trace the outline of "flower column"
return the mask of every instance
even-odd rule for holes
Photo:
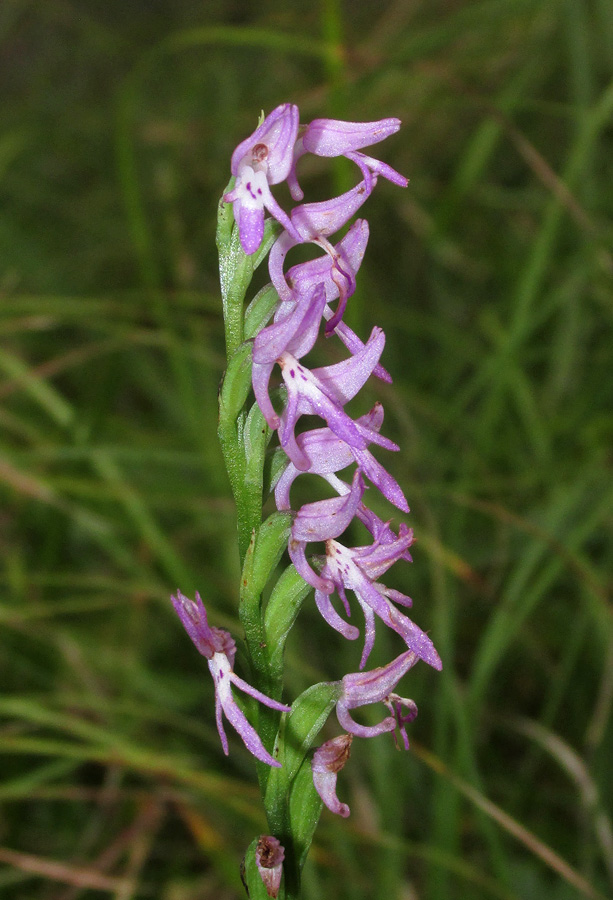
[[[299,897],[301,872],[323,804],[339,815],[349,816],[349,807],[336,799],[336,777],[348,759],[351,740],[395,732],[408,749],[406,726],[418,714],[414,703],[394,692],[398,682],[420,658],[437,669],[442,665],[430,638],[396,605],[412,606],[409,597],[377,581],[398,560],[409,560],[412,532],[402,523],[397,533],[363,503],[367,485],[376,488],[404,514],[409,508],[401,488],[374,455],[372,448],[396,451],[400,448],[380,434],[384,414],[381,404],[354,420],[344,408],[371,376],[392,381],[380,362],[386,339],[376,326],[365,343],[342,321],[353,291],[368,239],[368,222],[358,218],[338,243],[329,239],[359,211],[381,177],[403,187],[407,180],[388,165],[361,152],[399,130],[397,118],[362,124],[321,119],[300,127],[297,106],[284,103],[263,120],[255,132],[235,149],[231,163],[232,178],[219,209],[218,242],[228,365],[220,393],[219,435],[237,508],[239,552],[243,568],[239,604],[252,685],[234,673],[235,642],[228,632],[210,627],[199,595],[194,603],[179,593],[173,599],[178,615],[208,664],[215,683],[217,724],[225,753],[229,747],[222,725],[222,711],[255,757],[271,835],[255,837],[245,857],[244,876],[250,897]],[[348,673],[339,681],[311,686],[289,707],[282,702],[284,642],[310,588],[324,620],[348,640],[358,639],[361,629],[347,621],[332,602],[336,592],[345,615],[350,616],[350,590],[365,616],[364,640],[358,673]],[[298,160],[308,152],[325,158],[343,155],[357,164],[362,180],[347,193],[320,203],[299,203],[286,213],[275,200],[270,187],[286,179],[295,202],[304,198],[295,173]],[[374,643],[377,618],[395,632],[405,647],[395,660],[380,669],[363,671]],[[301,474],[319,475],[337,496],[292,509],[291,486]],[[333,365],[312,369],[303,363],[322,333],[341,339],[345,357]],[[390,713],[379,725],[366,727],[353,720],[349,710],[382,701]],[[269,253],[270,283],[245,307],[245,297],[254,270]],[[334,707],[345,733],[312,752],[318,732]],[[316,259],[285,270],[286,253],[295,245],[309,242],[322,252]],[[337,541],[356,517],[372,536],[367,546],[349,547]],[[265,608],[261,598],[286,549],[291,560],[272,588]],[[251,697],[252,708],[242,712],[231,692],[232,685]],[[325,542],[325,559],[310,559],[307,549],[312,542]],[[263,503],[273,487],[277,510],[263,521]],[[303,415],[320,417],[321,427],[301,431]],[[267,447],[275,431],[280,444],[267,465]],[[270,390],[276,370],[281,386],[281,403]],[[347,481],[337,475],[352,465],[353,472]]]

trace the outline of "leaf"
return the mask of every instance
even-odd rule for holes
[[[257,490],[257,501],[260,510],[262,505],[263,483],[263,474],[266,450],[271,437],[272,433],[257,404],[254,403],[246,417],[243,432],[243,437],[246,461],[245,479]]]
[[[289,811],[290,815],[290,825],[294,843],[294,848],[299,868],[302,869],[307,857],[322,810],[323,803],[314,786],[310,758],[305,757],[291,786]]]
[[[292,564],[280,576],[271,594],[266,607],[264,621],[265,638],[268,649],[270,667],[273,674],[280,678],[282,672],[284,647],[289,632],[297,616],[303,601],[311,590],[311,586],[299,575]]]
[[[292,521],[292,515],[288,512],[274,512],[261,525],[256,535],[255,540],[249,549],[243,572],[243,579],[241,585],[241,601],[261,595],[271,574],[276,567],[287,545],[290,533]],[[245,576],[248,569],[248,577]]]
[[[251,359],[252,347],[250,343],[243,343],[236,349],[231,358],[223,378],[220,394],[220,420],[234,422],[238,417],[245,403],[251,387]]]
[[[279,297],[272,284],[267,284],[257,293],[247,308],[245,314],[245,320],[244,331],[246,339],[255,337],[260,330],[266,325],[273,313],[279,301]]]

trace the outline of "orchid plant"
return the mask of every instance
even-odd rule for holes
[[[225,716],[255,758],[270,834],[256,836],[245,854],[242,873],[249,898],[299,898],[300,876],[324,803],[331,812],[347,818],[351,809],[336,796],[337,778],[348,759],[353,738],[373,738],[389,732],[408,750],[407,725],[418,715],[415,703],[395,693],[399,682],[420,659],[438,670],[442,665],[430,638],[397,606],[411,607],[412,599],[377,580],[397,561],[410,559],[413,532],[403,523],[397,532],[368,508],[363,499],[367,482],[403,513],[410,511],[401,487],[377,460],[370,447],[398,452],[398,446],[382,435],[383,409],[380,403],[356,420],[344,408],[371,376],[392,381],[380,362],[385,342],[383,330],[375,326],[365,343],[342,319],[353,292],[369,235],[367,220],[357,218],[337,244],[330,240],[359,210],[382,177],[403,188],[408,181],[388,165],[361,151],[398,131],[398,118],[360,124],[321,118],[301,127],[297,105],[283,103],[263,119],[252,135],[238,145],[231,158],[232,178],[220,202],[217,235],[228,363],[220,393],[219,437],[237,508],[239,550],[242,567],[239,606],[252,685],[235,673],[236,643],[228,631],[208,625],[206,609],[198,593],[193,601],[178,593],[171,600],[186,631],[207,662],[214,682],[216,721],[224,753],[230,752],[221,716]],[[357,670],[338,681],[313,685],[289,705],[283,701],[283,657],[286,638],[312,587],[316,605],[324,620],[347,640],[358,640],[361,629],[351,622],[350,590],[364,613],[363,649]],[[304,203],[296,172],[298,159],[308,153],[323,157],[343,156],[356,163],[362,178],[352,190],[324,202]],[[377,618],[400,637],[405,647],[387,666],[365,669],[374,644]],[[305,473],[322,476],[335,496],[293,508],[290,494],[295,480]],[[310,369],[303,363],[322,333],[337,336],[349,355],[332,365]],[[389,713],[379,724],[366,726],[353,719],[352,711],[381,702]],[[338,541],[356,517],[372,538],[366,546],[349,547]],[[314,259],[285,269],[288,250],[308,241],[322,252]],[[248,304],[244,303],[254,270],[268,257],[270,281]],[[317,736],[334,708],[342,733],[314,749]],[[286,213],[270,189],[285,180],[295,205]],[[322,427],[300,430],[304,415],[323,419]],[[277,510],[264,518],[263,505],[272,492]],[[309,555],[309,544],[324,543],[325,557]],[[243,709],[233,689],[258,702]],[[353,465],[354,471],[347,481],[337,475]],[[278,576],[285,551],[290,559]],[[270,387],[273,376],[279,378],[279,388]]]

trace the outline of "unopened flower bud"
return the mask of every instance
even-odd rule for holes
[[[280,887],[282,871],[282,865],[284,858],[284,849],[279,840],[273,836],[263,835],[258,840],[255,855],[255,859],[258,871],[266,888],[269,897],[275,899],[278,895]]]

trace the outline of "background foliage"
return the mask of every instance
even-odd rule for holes
[[[224,362],[214,243],[215,206],[228,177],[231,149],[253,129],[259,112],[288,100],[299,104],[303,122],[323,114],[362,121],[396,114],[405,124],[381,154],[412,180],[406,192],[381,183],[366,209],[372,236],[349,321],[364,336],[378,323],[389,335],[383,363],[396,377],[393,387],[372,387],[387,409],[386,431],[404,450],[384,461],[406,490],[418,539],[412,567],[399,568],[397,586],[413,594],[418,625],[430,630],[446,666],[441,676],[418,666],[403,687],[420,705],[411,754],[398,754],[385,738],[357,743],[338,790],[353,812],[346,822],[325,812],[306,876],[306,900],[440,900],[603,897],[612,887],[613,630],[611,616],[612,526],[613,348],[613,8],[608,0],[412,0],[354,1],[140,0],[106,3],[95,0],[4,0],[0,7],[0,547],[0,753],[0,886],[3,898],[234,899],[242,896],[237,861],[263,825],[251,759],[234,735],[228,760],[221,753],[212,715],[212,683],[168,603],[170,590],[202,591],[215,623],[236,630],[237,562],[234,513],[215,435],[217,389]],[[360,651],[330,632],[307,601],[289,644],[287,694],[355,668]],[[322,198],[353,183],[354,171],[313,159],[302,170],[312,195]],[[379,635],[379,661],[398,649]],[[320,363],[335,358],[326,345]]]

